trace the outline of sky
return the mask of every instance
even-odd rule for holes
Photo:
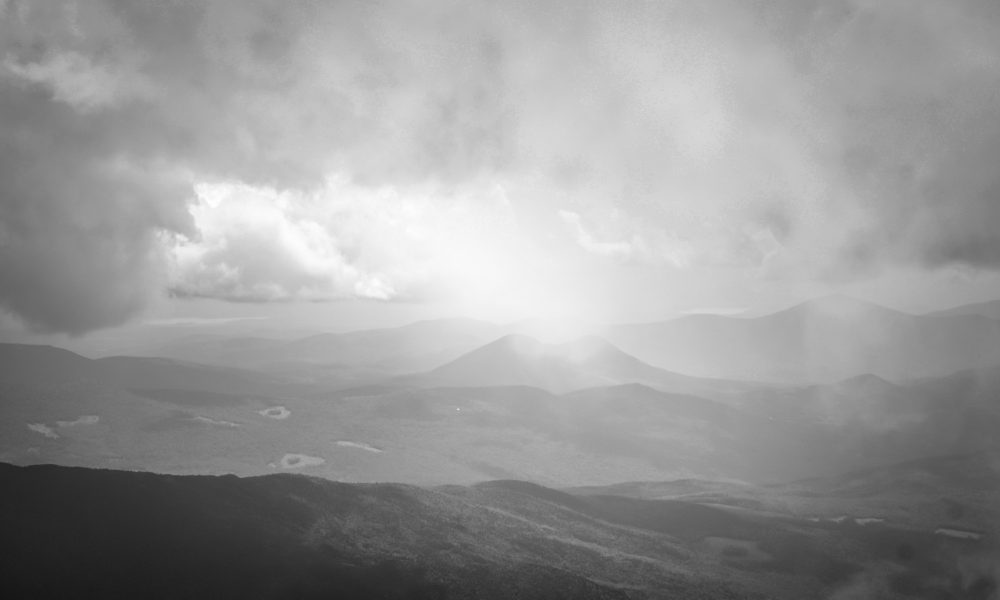
[[[995,0],[503,1],[219,1],[170,0],[39,2],[0,0],[0,330],[71,336],[110,335],[141,323],[196,323],[280,318],[305,328],[337,330],[456,315],[504,321],[530,317],[555,317],[609,322],[656,320],[693,312],[752,315],[832,291],[918,312],[1000,297],[1000,6]]]

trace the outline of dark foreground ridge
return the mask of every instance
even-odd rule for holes
[[[493,481],[469,487],[422,488],[395,484],[347,484],[287,473],[246,479],[233,476],[177,476],[44,465],[21,468],[0,463],[0,533],[6,557],[0,565],[0,592],[6,598],[362,598],[407,599],[522,598],[818,598],[860,586],[877,586],[886,598],[994,598],[994,579],[975,572],[987,553],[988,540],[951,539],[912,528],[813,521],[788,515],[678,499],[651,499],[599,493],[573,494],[519,481]]]

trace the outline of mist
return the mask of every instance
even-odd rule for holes
[[[997,599],[1000,528],[1000,10],[994,0],[635,0],[526,1],[0,0],[0,488],[1,596],[6,597],[418,598],[435,599],[886,598]]]

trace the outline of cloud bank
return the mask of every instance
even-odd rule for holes
[[[471,302],[535,303],[556,297],[569,278],[598,278],[608,263],[623,268],[688,270],[724,265],[764,277],[793,280],[851,278],[902,266],[995,269],[1000,265],[1000,97],[1000,6],[990,0],[863,0],[756,2],[337,2],[5,2],[0,7],[0,306],[37,329],[80,333],[125,322],[165,292],[242,301],[464,298]]]

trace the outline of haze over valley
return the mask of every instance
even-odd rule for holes
[[[595,334],[551,344],[518,332],[524,325],[445,320],[392,328],[247,342],[240,337],[191,336],[146,349],[151,356],[88,358],[54,346],[1,344],[3,411],[0,459],[14,465],[48,464],[193,476],[232,473],[243,477],[276,502],[293,480],[267,478],[276,473],[298,473],[340,482],[411,484],[427,517],[391,503],[384,509],[415,519],[446,519],[458,501],[463,514],[491,514],[497,501],[526,520],[534,534],[516,533],[523,525],[489,521],[481,535],[516,536],[513,554],[491,554],[487,572],[470,571],[465,528],[444,534],[451,559],[423,557],[427,534],[414,531],[417,546],[407,551],[386,538],[381,549],[349,550],[352,563],[316,556],[303,527],[319,518],[341,544],[361,533],[342,530],[344,517],[309,516],[277,534],[328,576],[296,574],[301,566],[280,566],[274,594],[285,595],[301,584],[313,590],[355,589],[360,598],[375,593],[383,572],[428,592],[445,581],[421,569],[444,569],[451,590],[504,595],[489,578],[515,568],[515,581],[542,594],[569,586],[575,596],[613,597],[636,584],[646,594],[670,585],[692,597],[750,593],[788,597],[866,584],[906,597],[907,586],[949,594],[969,584],[938,581],[987,560],[996,534],[996,470],[1000,464],[1000,367],[983,367],[976,355],[949,375],[889,380],[871,373],[845,371],[846,378],[828,383],[698,377],[646,363]],[[786,316],[833,304],[862,310],[810,316],[835,319],[844,344],[865,338],[879,316],[900,319],[888,310],[839,297],[814,301],[781,313],[745,320],[764,338],[781,339]],[[32,494],[49,494],[52,486],[87,486],[83,502],[114,503],[100,475],[48,469],[5,474]],[[589,560],[570,548],[593,535],[591,552],[644,556],[660,566],[639,572],[633,558],[605,562],[606,579],[595,585]],[[217,489],[193,479],[172,493],[204,497],[170,519],[213,519]],[[104,566],[79,558],[66,569],[89,569],[94,589],[137,590],[141,579],[115,579]],[[911,329],[901,330],[902,341],[886,333],[880,347],[905,355]],[[944,317],[907,315],[914,327],[949,327]],[[636,540],[613,533],[579,533],[582,526],[627,527]],[[167,509],[150,495],[134,508],[151,517]],[[898,548],[916,548],[930,573],[911,565]],[[550,551],[523,547],[523,534],[556,544]],[[360,507],[347,509],[373,526],[385,517]],[[689,326],[685,317],[647,327],[653,331]],[[233,542],[209,533],[206,553]],[[609,338],[638,330],[628,325],[604,328]],[[524,562],[547,566],[533,575],[517,571]],[[701,351],[723,355],[732,339],[716,349],[701,341]],[[325,516],[331,498],[307,502]],[[787,552],[818,552],[800,564]],[[658,539],[672,548],[631,547]],[[129,479],[124,473],[113,483],[128,494]],[[168,532],[156,530],[147,534],[170,545]],[[694,559],[706,575],[688,577]],[[178,347],[202,361],[180,360]]]
[[[1000,600],[1000,171],[1000,6],[991,0],[700,2],[369,2],[0,0],[0,488],[0,592],[5,598],[758,599]]]

